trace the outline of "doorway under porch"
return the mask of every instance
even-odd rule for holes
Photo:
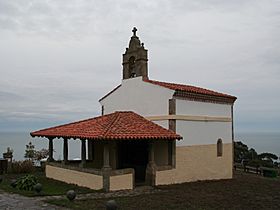
[[[117,169],[129,168],[133,168],[135,173],[135,186],[146,183],[146,172],[147,166],[149,162],[149,146],[148,142],[145,140],[143,141],[119,141],[117,144],[118,151],[117,162]]]

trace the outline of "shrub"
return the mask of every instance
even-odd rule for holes
[[[28,175],[24,176],[18,179],[16,183],[16,187],[21,190],[24,190],[31,191],[35,188],[33,188],[38,182],[37,177],[36,177],[33,175]]]
[[[31,141],[26,145],[26,148],[24,157],[30,159],[28,160],[33,160],[35,156],[35,146],[33,145]]]
[[[262,165],[262,161],[257,159],[253,160],[250,160],[248,163],[249,166],[256,167],[260,167]]]
[[[25,161],[14,161],[12,164],[11,171],[9,172],[14,173],[31,173],[35,171],[35,167],[33,165],[32,161],[28,160],[23,160]]]

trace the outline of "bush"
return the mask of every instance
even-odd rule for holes
[[[24,190],[31,191],[35,188],[34,187],[38,182],[37,177],[36,177],[33,175],[28,175],[24,176],[18,179],[16,183],[16,187],[21,190]]]
[[[13,173],[31,173],[35,171],[35,167],[33,165],[32,161],[28,160],[23,160],[25,161],[15,161],[12,163],[11,170],[10,172]]]
[[[262,165],[262,161],[257,159],[253,160],[250,160],[247,165],[254,167],[260,167]]]

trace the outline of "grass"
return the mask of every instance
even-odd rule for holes
[[[232,180],[205,181],[157,187],[163,191],[152,194],[144,194],[140,196],[130,197],[124,197],[114,198],[118,204],[119,208],[123,210],[136,209],[140,210],[149,209],[156,209],[163,210],[172,209],[187,210],[236,209],[280,209],[280,178],[266,178],[251,174],[246,174],[242,172],[237,172]],[[95,199],[75,200],[70,202],[65,199],[53,199],[46,201],[49,203],[78,210],[83,209],[105,209],[105,204],[108,199]]]
[[[38,182],[42,184],[43,188],[42,192],[39,195],[39,196],[54,195],[65,195],[65,193],[69,190],[74,190],[79,194],[84,193],[88,193],[97,192],[88,188],[82,187],[76,186],[78,185],[69,184],[59,181],[47,178],[43,172],[36,172],[32,175],[34,175],[38,178]],[[26,191],[17,189],[10,186],[11,180],[16,179],[25,175],[27,174],[5,174],[7,175],[3,175],[3,180],[1,184],[0,182],[0,189],[1,189],[7,192],[15,193],[30,197],[34,196],[38,196],[36,192],[32,191]]]

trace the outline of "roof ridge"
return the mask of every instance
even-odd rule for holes
[[[118,119],[120,115],[120,112],[117,111],[112,114],[114,115],[115,114],[116,115],[113,119],[111,123],[110,123],[108,127],[103,133],[103,138],[105,138],[105,137],[109,131],[110,129],[113,125]]]

